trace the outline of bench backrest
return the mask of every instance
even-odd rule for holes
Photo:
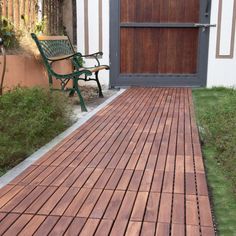
[[[35,41],[42,56],[46,59],[57,57],[70,55],[75,53],[74,49],[69,38],[66,36],[38,36],[38,37],[34,34],[32,33],[31,35],[34,40]]]

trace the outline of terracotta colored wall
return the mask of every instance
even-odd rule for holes
[[[4,90],[8,90],[13,88],[17,86],[27,87],[40,86],[45,88],[49,88],[47,74],[42,62],[36,60],[34,57],[17,55],[7,55],[7,66],[6,73],[4,81]],[[63,74],[67,73],[71,73],[72,69],[71,63],[68,61],[59,62],[55,64],[54,68],[57,73],[61,73]],[[1,65],[2,61],[2,56],[0,56],[0,74],[2,67]],[[60,81],[56,81],[54,86],[58,87]]]

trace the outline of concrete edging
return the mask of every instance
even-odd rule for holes
[[[80,118],[77,122],[65,131],[56,137],[51,141],[49,143],[42,147],[34,153],[19,164],[10,170],[4,175],[0,178],[0,189],[9,183],[16,177],[20,174],[27,168],[39,159],[48,152],[60,142],[85,123],[87,121],[98,112],[110,103],[116,98],[122,94],[125,90],[126,89],[121,89],[118,93],[109,98],[103,103],[90,112],[88,112],[85,116]]]

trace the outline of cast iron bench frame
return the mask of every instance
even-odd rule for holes
[[[103,55],[102,51],[93,54],[87,55],[83,55],[80,53],[75,52],[74,48],[68,36],[37,36],[33,32],[31,35],[37,46],[42,58],[48,74],[49,86],[51,90],[59,90],[54,88],[53,87],[53,78],[60,80],[61,88],[62,91],[69,91],[70,96],[72,96],[76,93],[78,94],[82,111],[87,111],[87,109],[80,91],[78,83],[79,80],[90,81],[96,81],[98,88],[99,97],[103,97],[102,89],[100,84],[98,75],[100,70],[109,70],[109,66],[105,65],[101,65],[98,57]],[[58,74],[53,70],[52,65],[56,62],[70,59],[74,67],[74,71],[68,74]],[[83,58],[95,58],[97,65],[94,67],[83,67],[81,63],[83,60]],[[73,84],[72,88],[67,88],[68,84],[71,79]],[[89,77],[94,74],[95,78]]]

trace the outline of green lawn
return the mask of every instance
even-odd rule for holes
[[[66,129],[71,123],[71,105],[67,97],[60,92],[55,92],[51,93],[47,90],[38,88],[28,89],[18,88],[0,97],[0,176],[23,160],[39,148]]]
[[[212,197],[213,206],[219,235],[228,236],[236,235],[236,90],[221,88],[214,88],[212,89],[197,89],[193,91],[196,114],[202,142],[203,153],[205,162],[210,193]]]

